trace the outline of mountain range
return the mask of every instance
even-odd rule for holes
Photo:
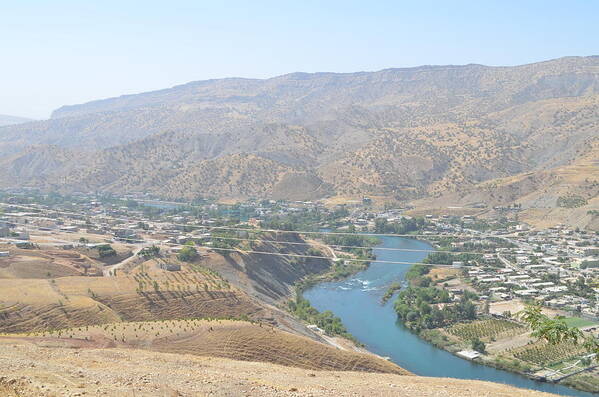
[[[11,125],[29,122],[34,120],[31,119],[20,117],[1,114],[0,115],[0,126]]]
[[[599,175],[597,142],[599,135],[599,56],[563,58],[513,67],[493,67],[473,64],[460,66],[432,66],[353,73],[294,73],[268,79],[231,78],[193,82],[163,90],[95,101],[56,109],[50,119],[0,127],[0,187],[32,187],[61,191],[108,191],[118,193],[145,192],[171,199],[268,197],[303,200],[337,196],[357,198],[365,195],[396,201],[432,202],[449,198],[460,203],[483,201],[496,205],[523,204],[531,207],[556,208],[561,194],[582,196],[587,213],[598,207]]]

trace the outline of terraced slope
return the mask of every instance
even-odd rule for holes
[[[247,316],[259,318],[266,313],[243,292],[231,286],[225,281],[214,274],[189,271],[174,276],[165,272],[147,272],[115,277],[64,277],[56,279],[0,279],[0,332],[25,332],[100,324],[118,321],[133,321],[195,317],[232,317]]]
[[[267,362],[309,369],[344,370],[404,374],[408,372],[390,362],[370,354],[342,350],[259,323],[252,323],[244,321],[187,319],[140,322],[112,323],[101,325],[63,329],[38,333],[28,333],[24,340],[47,346],[71,346],[81,348],[89,348],[101,346],[106,348],[127,347],[164,352],[228,358],[238,360]]]

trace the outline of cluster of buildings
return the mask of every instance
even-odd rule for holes
[[[522,231],[503,237],[518,248],[495,248],[495,252],[486,254],[473,266],[466,269],[468,277],[481,291],[487,292],[490,299],[507,300],[515,298],[533,299],[549,306],[592,318],[599,318],[599,247],[599,236],[593,233],[578,232],[562,227],[556,227],[549,230],[539,231]]]
[[[0,217],[0,239],[21,244],[29,239],[29,232],[34,229],[50,232],[76,233],[81,232],[97,235],[106,242],[119,241],[131,243],[154,241],[163,244],[181,245],[192,239],[209,241],[212,229],[231,218],[256,227],[268,219],[315,211],[325,219],[328,213],[344,214],[334,219],[344,227],[354,226],[357,230],[373,230],[378,220],[383,219],[390,224],[409,217],[405,215],[406,208],[397,208],[380,211],[373,210],[368,199],[331,208],[324,206],[322,202],[302,201],[289,202],[270,200],[252,200],[232,206],[207,202],[193,206],[138,197],[128,197],[112,200],[99,200],[82,196],[78,200],[57,205],[36,204],[34,200],[26,205],[19,205],[19,200],[5,200],[4,212]],[[599,269],[599,236],[594,233],[574,230],[559,226],[544,230],[530,230],[526,224],[496,220],[481,220],[471,216],[427,216],[419,234],[454,238],[449,248],[454,252],[471,251],[473,245],[485,253],[474,263],[454,262],[455,267],[463,267],[469,277],[483,293],[482,298],[505,300],[516,298],[537,299],[551,306],[579,312],[589,316],[598,317]],[[169,209],[149,214],[147,208]],[[584,285],[578,294],[573,285]],[[132,199],[142,200],[142,205]],[[505,244],[496,244],[499,239]]]

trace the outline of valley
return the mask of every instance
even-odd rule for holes
[[[547,305],[560,304],[559,312],[580,320],[597,316],[596,301],[591,299],[595,277],[595,233],[557,228],[533,231],[516,220],[454,215],[412,217],[407,208],[378,211],[368,202],[328,207],[322,202],[248,201],[242,204],[221,204],[209,201],[191,204],[113,196],[63,195],[12,191],[1,193],[0,254],[0,341],[38,348],[87,350],[120,349],[211,357],[281,365],[317,371],[350,371],[479,379],[567,395],[585,395],[563,386],[536,382],[482,364],[553,381],[552,375],[540,375],[547,367],[565,371],[587,353],[581,348],[560,360],[531,362],[533,356],[524,351],[536,339],[526,336],[526,326],[515,320],[522,335],[520,344],[507,346],[503,334],[479,336],[488,349],[474,365],[421,341],[419,337],[458,355],[472,342],[460,329],[487,323],[486,300],[494,314],[521,310],[530,296]],[[418,309],[404,326],[397,326],[399,298],[408,293],[414,280],[429,281],[432,289],[450,291],[441,305],[459,301],[460,294],[469,295],[472,317],[455,319],[419,320]],[[575,366],[574,386],[593,391],[593,383],[583,379],[586,366]],[[410,262],[438,263],[415,279]],[[487,285],[488,271],[504,274]],[[454,259],[465,261],[464,276],[457,277],[460,266]],[[430,360],[448,360],[447,365],[430,367]],[[384,292],[396,283],[385,301],[381,303]],[[419,238],[435,245],[436,249],[427,243],[399,236]],[[521,309],[494,309],[508,304]],[[572,250],[561,248],[565,242]]]
[[[56,1],[4,2],[0,8],[2,75],[0,102],[0,397],[340,397],[504,397],[595,396],[599,394],[599,26],[599,2],[580,0],[561,2],[504,0],[491,2],[303,1]]]

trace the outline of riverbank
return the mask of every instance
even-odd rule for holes
[[[353,350],[375,354],[364,350],[364,345],[357,340],[352,334],[347,331],[340,318],[336,316],[330,311],[318,312],[303,295],[304,291],[320,283],[337,281],[342,280],[367,269],[370,263],[369,259],[374,259],[371,248],[362,248],[355,250],[350,248],[338,253],[328,244],[333,243],[347,247],[354,245],[361,247],[373,247],[379,240],[364,236],[352,236],[350,241],[347,236],[333,236],[328,238],[327,242],[310,240],[311,244],[318,249],[328,251],[331,255],[332,264],[328,271],[317,274],[309,274],[296,283],[294,298],[288,301],[288,308],[291,314],[308,324],[317,328],[313,331],[317,331],[331,344],[338,347],[339,342],[333,339],[342,337],[346,341],[340,343],[345,346],[351,343]]]
[[[556,381],[546,375],[539,374],[544,369],[540,368],[535,372],[531,372],[532,365],[526,363],[511,357],[503,355],[486,354],[472,360],[472,361],[480,364],[521,375],[532,380],[552,383],[561,384],[586,392],[595,393],[599,393],[599,373],[596,366],[585,368],[576,369],[575,373],[562,376]],[[462,359],[458,352],[472,348],[465,342],[460,346],[459,342],[450,340],[447,336],[447,330],[432,329],[423,331],[417,334],[422,339],[438,348],[442,349]],[[497,341],[501,343],[505,341]]]
[[[400,265],[385,263],[387,261],[408,262],[412,263],[421,262],[426,256],[426,252],[379,249],[374,247],[375,258],[368,268],[344,280],[323,282],[306,289],[303,294],[319,312],[329,310],[341,319],[348,332],[365,345],[368,350],[380,356],[387,357],[403,368],[418,375],[426,376],[484,380],[513,385],[518,387],[549,392],[562,395],[587,396],[592,395],[560,385],[535,381],[512,372],[508,372],[462,359],[424,340],[399,323],[391,301],[382,306],[381,298],[390,284],[394,282],[405,283],[405,274],[412,265]],[[380,248],[392,248],[422,250],[431,250],[431,246],[421,241],[390,236],[381,238]]]
[[[566,343],[551,345],[530,337],[530,331],[526,328],[516,332],[508,332],[501,336],[493,337],[492,342],[487,344],[487,348],[484,354],[473,360],[481,364],[516,373],[534,379],[553,383],[566,384],[570,387],[589,392],[599,393],[599,374],[595,366],[580,363],[584,361],[580,357],[587,354],[583,346]],[[468,340],[461,340],[450,335],[453,328],[444,328],[420,332],[420,337],[438,347],[455,354],[462,350],[469,349]],[[499,321],[506,320],[490,319],[481,319],[462,326],[473,327],[482,322]],[[590,379],[583,379],[589,375]],[[484,340],[488,342],[488,337]]]
[[[474,288],[459,269],[447,268],[436,268],[432,269],[422,266],[412,265],[405,275],[406,280],[410,288],[396,295],[394,306],[399,320],[409,329],[422,339],[462,359],[473,354],[464,352],[478,351],[471,360],[480,364],[511,372],[539,381],[557,383],[566,380],[569,387],[573,387],[587,392],[599,393],[599,372],[595,367],[590,365],[591,360],[583,357],[588,354],[582,346],[571,343],[549,344],[532,337],[527,324],[523,324],[512,317],[509,311],[491,315],[489,313],[490,303],[484,292]],[[422,262],[440,263],[449,264],[453,258],[447,255],[434,253],[427,256]],[[458,254],[460,261],[476,260],[473,255]],[[383,297],[385,301],[395,288],[391,287]],[[438,249],[442,248],[435,240],[428,243]],[[417,295],[419,300],[412,300]],[[410,302],[416,305],[410,307]]]
[[[549,344],[531,336],[529,326],[507,316],[488,314],[490,305],[488,301],[480,299],[475,292],[466,289],[466,283],[455,273],[462,288],[447,288],[447,283],[442,280],[434,280],[428,267],[413,265],[405,276],[410,286],[400,292],[395,301],[394,308],[400,321],[416,335],[424,340],[461,358],[466,358],[481,364],[516,373],[536,380],[557,383],[590,367],[581,357],[587,354],[583,346],[568,342]],[[593,392],[599,392],[599,387],[591,382],[584,382],[580,389]]]

